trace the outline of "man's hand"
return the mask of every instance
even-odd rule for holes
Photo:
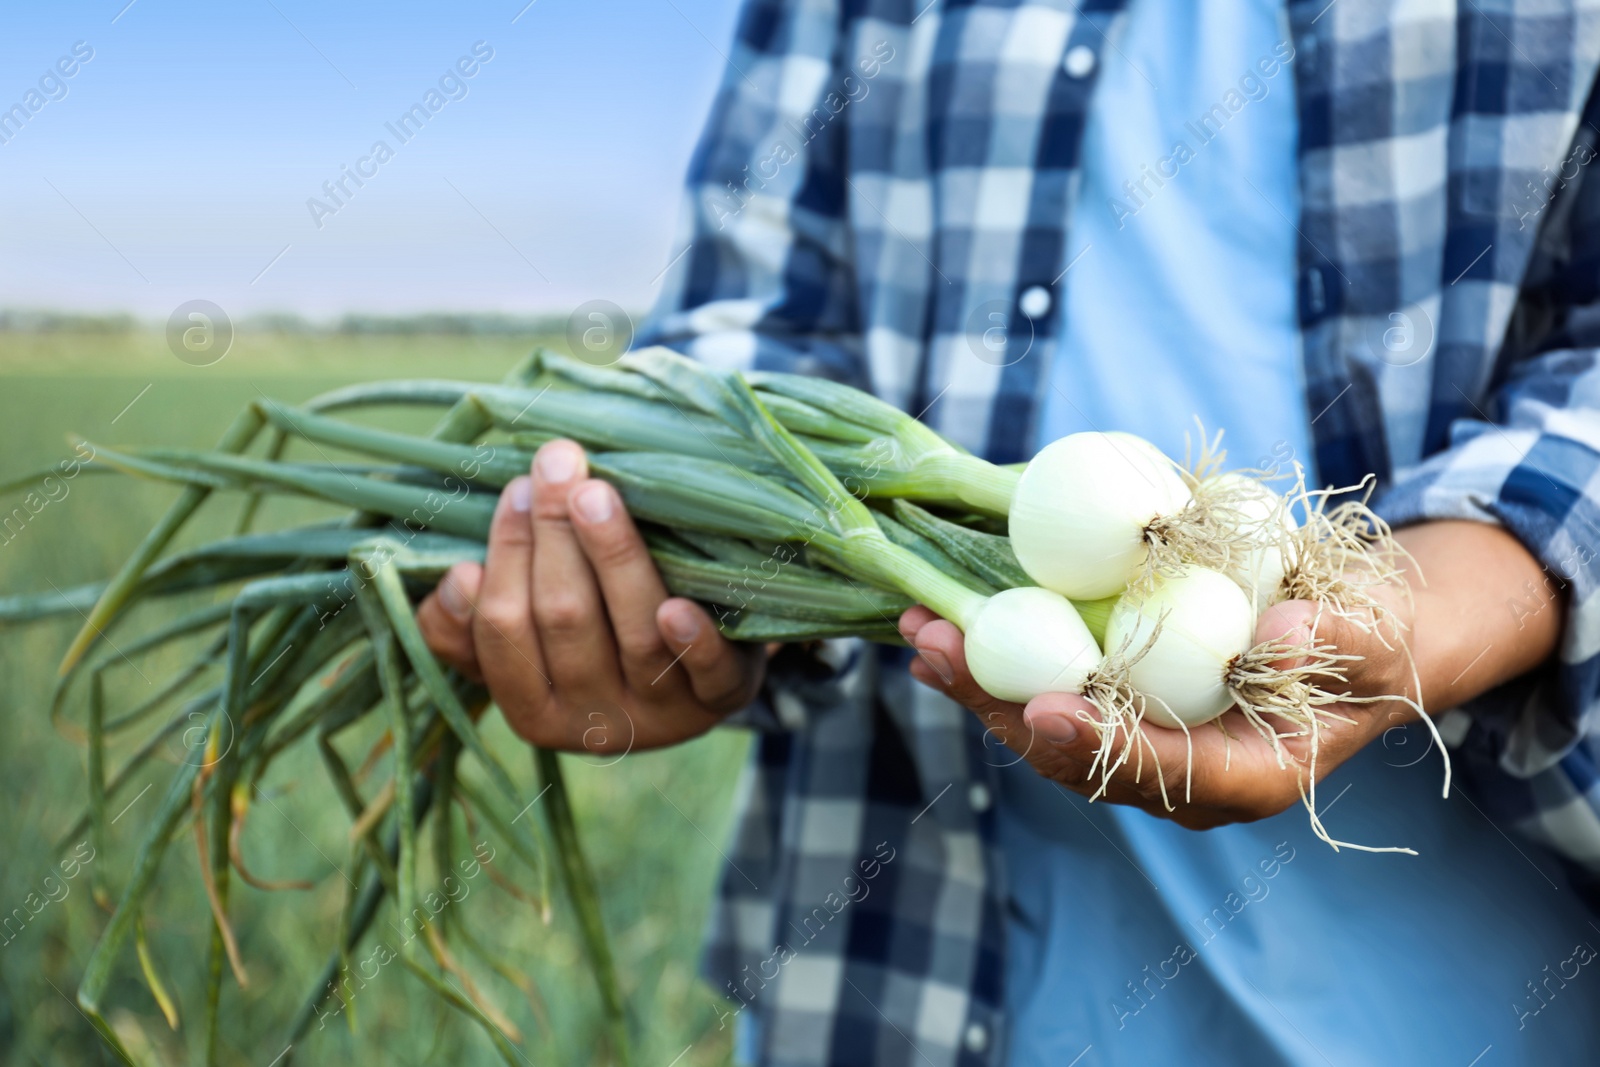
[[[1302,601],[1279,604],[1261,615],[1255,641],[1304,642],[1315,620],[1317,639],[1362,659],[1349,665],[1346,685],[1324,678],[1324,688],[1358,697],[1410,696],[1436,714],[1530,669],[1552,653],[1559,635],[1560,605],[1548,592],[1542,610],[1527,612],[1528,587],[1546,589],[1539,565],[1515,540],[1494,526],[1444,521],[1402,530],[1398,538],[1418,564],[1406,572],[1410,596],[1397,589],[1384,590],[1393,621],[1405,628],[1400,641],[1391,625],[1362,627]],[[1135,752],[1112,778],[1104,799],[1136,806],[1195,830],[1270,817],[1299,802],[1309,766],[1309,737],[1283,738],[1286,766],[1281,768],[1272,746],[1234,709],[1218,720],[1233,737],[1226,739],[1215,723],[1192,729],[1193,761],[1184,732],[1146,725],[1143,773]],[[1044,694],[1024,706],[994,699],[978,687],[967,670],[960,631],[920,606],[901,617],[900,632],[920,652],[911,669],[914,677],[970,708],[999,740],[1026,758],[1037,772],[1086,796],[1102,787],[1099,768],[1089,777],[1100,737],[1080,716],[1095,713],[1089,703],[1076,695]],[[1316,771],[1319,780],[1387,730],[1417,717],[1404,701],[1386,700],[1371,703],[1345,702],[1328,708],[1354,722],[1328,721],[1320,731]],[[1161,799],[1162,779],[1174,810],[1167,811]]]
[[[584,451],[572,441],[554,441],[538,450],[530,475],[511,482],[502,493],[491,527],[485,565],[457,564],[419,608],[418,621],[429,646],[440,659],[486,684],[513,729],[530,743],[548,748],[613,753],[671,745],[697,736],[752,699],[764,671],[764,650],[728,642],[702,607],[669,595],[640,535],[611,485],[588,477]]]

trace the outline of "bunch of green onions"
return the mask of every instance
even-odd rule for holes
[[[535,448],[568,437],[589,448],[591,473],[612,483],[641,527],[670,592],[704,602],[734,640],[799,642],[846,636],[898,643],[897,615],[918,602],[961,626],[974,679],[995,696],[1020,702],[1050,691],[1082,692],[1098,709],[1106,780],[1127,757],[1143,717],[1186,730],[1241,704],[1265,730],[1267,715],[1313,735],[1334,699],[1312,676],[1338,677],[1341,659],[1324,647],[1251,649],[1255,618],[1264,605],[1309,591],[1347,611],[1364,607],[1363,573],[1382,583],[1384,534],[1363,512],[1303,506],[1301,522],[1257,479],[1181,469],[1136,437],[1079,434],[1050,446],[1022,472],[981,461],[895,408],[840,384],[789,375],[721,373],[663,350],[643,350],[606,369],[539,351],[498,385],[432,380],[377,382],[334,391],[297,407],[261,400],[240,414],[212,451],[92,445],[90,470],[122,472],[182,486],[169,511],[109,581],[62,592],[0,599],[0,622],[83,610],[87,621],[65,655],[51,714],[61,722],[78,679],[86,693],[91,802],[79,826],[104,841],[107,804],[167,738],[201,715],[207,724],[201,757],[179,766],[86,969],[77,1000],[112,1049],[134,1062],[103,1017],[102,994],[130,937],[156,1000],[170,1003],[141,935],[148,893],[176,830],[190,820],[202,857],[214,933],[206,1005],[207,1046],[214,1056],[224,964],[244,976],[227,914],[232,876],[257,884],[237,851],[239,830],[263,776],[281,753],[313,738],[363,845],[333,955],[287,1035],[296,1044],[386,900],[404,917],[417,913],[417,857],[429,817],[436,860],[450,866],[452,803],[480,812],[542,878],[546,839],[576,914],[607,1015],[613,1056],[627,1063],[629,1030],[596,900],[553,752],[534,755],[548,790],[545,840],[506,821],[457,768],[464,755],[511,801],[516,791],[475,728],[489,695],[435,662],[414,623],[414,607],[453,563],[481,559],[498,489],[527,471]],[[402,960],[432,990],[483,1027],[507,1063],[516,1063],[515,1029],[468,977],[440,931],[407,943]],[[113,663],[204,632],[213,635],[199,658],[135,707],[108,718],[103,674]],[[365,797],[332,741],[366,715],[384,716],[393,753],[393,778],[377,798]],[[99,648],[147,599],[211,590],[226,597],[103,653]],[[256,534],[249,531],[267,495],[303,495],[353,510],[340,521]],[[219,494],[243,499],[238,535],[185,552],[168,548],[200,506]],[[410,436],[338,418],[355,408],[443,407],[432,434]],[[106,737],[147,723],[160,723],[124,767],[105,768]],[[1311,653],[1308,666],[1275,674],[1267,665],[1291,652]],[[314,443],[322,463],[285,459],[294,440]],[[327,462],[323,446],[364,455],[366,463]]]
[[[83,441],[86,472],[122,472],[179,484],[180,496],[115,576],[87,586],[0,599],[0,621],[21,622],[81,611],[87,620],[64,658],[51,718],[88,744],[89,809],[62,840],[107,840],[108,806],[179,735],[196,751],[175,772],[84,972],[78,1004],[124,1062],[136,1062],[106,1020],[103,999],[118,959],[133,940],[142,975],[171,1021],[178,1015],[142,934],[156,876],[180,826],[193,825],[212,911],[213,949],[205,1008],[206,1047],[216,1055],[221,984],[228,970],[245,975],[227,912],[233,880],[266,887],[247,867],[238,842],[252,799],[278,756],[313,740],[362,845],[335,950],[285,1037],[298,1045],[386,901],[406,916],[417,914],[418,852],[430,842],[441,870],[451,865],[450,806],[461,803],[495,829],[543,885],[553,865],[571,897],[609,1022],[612,1056],[628,1061],[628,1026],[596,900],[553,752],[535,753],[546,790],[544,835],[512,821],[457,768],[463,756],[477,762],[494,789],[520,808],[509,777],[475,728],[488,694],[435,663],[415,626],[413,607],[453,563],[481,558],[497,489],[527,470],[533,448],[556,435],[574,436],[594,450],[593,469],[617,485],[644,528],[670,588],[710,605],[730,637],[755,641],[803,641],[846,635],[896,641],[895,618],[913,600],[865,574],[875,558],[751,435],[748,422],[724,422],[683,396],[643,395],[642,380],[539,353],[500,383],[386,382],[340,390],[298,408],[261,401],[240,414],[213,450],[115,449]],[[942,587],[990,591],[1026,580],[1002,537],[941,519],[907,501],[896,501],[891,512],[853,511]],[[403,963],[438,995],[482,1025],[507,1063],[516,1062],[515,1029],[467,974],[447,942],[455,927],[409,941]],[[196,659],[131,708],[108,708],[107,672],[120,663],[198,636],[206,641]],[[795,400],[785,411],[832,431],[809,441],[882,487],[894,472],[879,460],[882,438]],[[364,795],[336,743],[341,734],[374,714],[389,725],[394,777],[376,797]],[[251,533],[265,497],[306,496],[354,510],[343,521]],[[228,495],[243,501],[237,536],[180,552],[170,546],[202,505]],[[442,406],[444,417],[426,438],[388,432],[332,417],[355,408]],[[212,602],[127,639],[148,600],[209,595]],[[295,439],[368,454],[372,463],[297,462],[284,457]],[[107,740],[143,728],[147,736],[125,764],[107,767]],[[71,726],[67,711],[80,694],[86,702],[86,727]],[[5,486],[11,492],[39,483],[32,473]],[[684,383],[705,390],[718,379],[689,376]]]

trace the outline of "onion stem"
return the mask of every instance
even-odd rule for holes
[[[966,631],[988,598],[946,574],[915,553],[892,543],[875,526],[870,529],[861,529],[848,535],[840,552],[844,562],[852,568],[869,574],[893,586]]]
[[[916,468],[919,474],[924,474],[944,491],[940,495],[950,496],[985,514],[1000,517],[1009,515],[1013,495],[1021,476],[1019,472],[1000,467],[974,456],[951,449],[942,453],[928,455],[917,460]]]

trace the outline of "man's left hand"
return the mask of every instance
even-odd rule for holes
[[[1405,700],[1369,698],[1409,697],[1436,714],[1530,669],[1553,653],[1560,633],[1561,603],[1537,561],[1513,538],[1495,526],[1465,522],[1435,522],[1400,531],[1397,538],[1413,559],[1403,574],[1405,585],[1378,588],[1388,615],[1366,625],[1301,600],[1270,607],[1259,619],[1255,641],[1300,645],[1311,636],[1359,659],[1347,664],[1346,681],[1319,679],[1325,689],[1354,698],[1325,708],[1351,722],[1326,718],[1319,731],[1315,770],[1318,781],[1386,731],[1418,717]],[[1300,801],[1309,784],[1310,738],[1305,735],[1280,738],[1283,756],[1235,709],[1189,733],[1144,724],[1139,747],[1105,784],[1094,762],[1101,738],[1084,716],[1097,716],[1092,705],[1077,695],[1045,693],[1024,706],[992,698],[976,684],[967,668],[960,630],[921,606],[904,613],[899,630],[917,650],[912,676],[971,709],[997,738],[1024,757],[1038,773],[1089,797],[1105,787],[1104,800],[1136,806],[1195,830],[1271,817]]]

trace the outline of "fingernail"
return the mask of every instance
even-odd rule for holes
[[[575,508],[586,522],[600,523],[609,519],[613,512],[612,496],[610,488],[602,482],[592,482],[583,486],[575,496],[573,502]]]
[[[1037,734],[1052,743],[1064,745],[1074,742],[1078,736],[1078,729],[1069,716],[1059,713],[1045,713],[1031,717],[1028,721]]]
[[[448,614],[457,619],[465,619],[470,615],[472,607],[470,602],[454,580],[447,578],[438,586],[438,598],[441,605]]]
[[[914,628],[909,625],[907,621],[907,616],[904,612],[897,622],[897,629],[901,636],[906,640],[908,644],[915,644],[914,639],[920,628]]]
[[[668,636],[679,644],[688,645],[699,636],[701,626],[699,620],[690,612],[686,611],[670,612],[664,621]]]
[[[515,511],[525,513],[529,511],[531,506],[531,480],[526,477],[519,477],[511,482],[508,487],[508,493],[511,506]]]
[[[925,661],[942,683],[948,685],[954,680],[954,672],[946,656],[938,651],[925,651],[919,650],[920,657]]]
[[[537,462],[540,475],[545,482],[553,484],[563,483],[572,479],[578,468],[578,460],[572,447],[568,445],[546,446],[540,451]]]

